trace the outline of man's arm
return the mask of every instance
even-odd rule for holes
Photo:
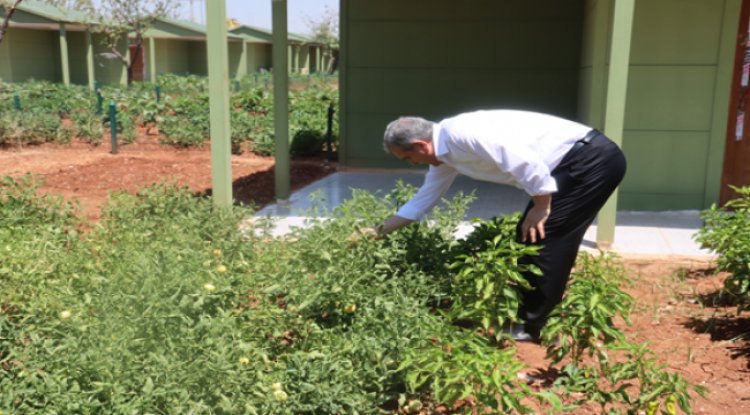
[[[360,229],[359,233],[365,237],[372,238],[380,238],[394,231],[409,225],[415,221],[404,218],[397,215],[393,215],[386,220],[383,224],[373,228],[369,227]]]
[[[415,221],[420,220],[424,213],[436,203],[446,192],[458,174],[458,172],[447,164],[442,164],[438,166],[430,166],[423,184],[414,196],[393,215],[383,222],[384,223],[376,227],[361,228],[352,235],[353,240],[363,237],[374,238],[379,238],[408,225]]]
[[[385,222],[376,229],[380,237],[388,234],[394,231],[404,227],[412,223],[414,221],[409,219],[401,217],[397,215],[392,215],[394,216],[389,217]]]

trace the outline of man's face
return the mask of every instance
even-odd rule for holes
[[[390,152],[399,159],[406,161],[412,165],[427,164],[438,166],[437,165],[441,164],[434,155],[432,144],[431,142],[421,141],[416,141],[410,150],[405,150],[396,146],[390,146]]]

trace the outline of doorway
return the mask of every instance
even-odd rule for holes
[[[750,186],[750,0],[743,0],[741,8],[739,31],[737,38],[729,115],[720,196],[720,205],[738,196],[730,187],[730,185],[738,187]]]
[[[137,58],[134,62],[132,62],[133,81],[144,81],[145,77],[145,59],[144,57],[146,50],[144,46],[142,46]],[[136,45],[129,45],[131,61],[135,57],[136,53]]]

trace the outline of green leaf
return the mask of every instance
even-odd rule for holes
[[[152,377],[147,377],[144,385],[142,388],[142,392],[147,395],[149,395],[153,392],[154,388],[154,384],[151,378]]]

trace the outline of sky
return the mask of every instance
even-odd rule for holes
[[[306,17],[315,21],[320,21],[320,16],[324,14],[327,8],[337,13],[339,8],[339,0],[287,0],[287,8],[288,30],[293,33],[304,34],[309,34],[309,28],[306,23]],[[240,23],[267,29],[272,29],[272,0],[226,0],[227,18],[237,19]],[[182,17],[200,23],[205,23],[205,0],[179,0],[182,4],[181,13]],[[218,0],[208,0],[213,2]]]

